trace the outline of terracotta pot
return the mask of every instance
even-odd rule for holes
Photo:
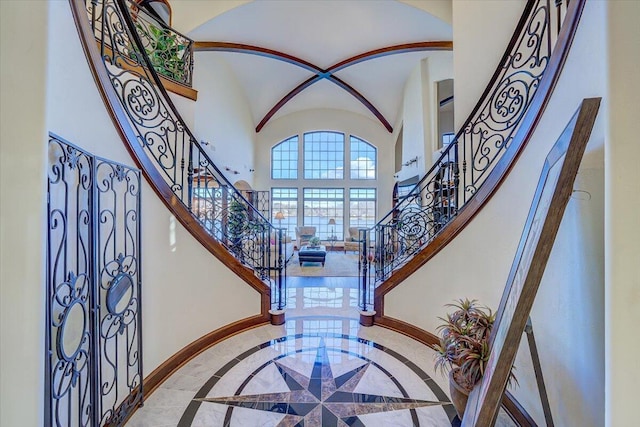
[[[469,394],[469,391],[459,385],[454,379],[454,373],[461,368],[456,368],[451,370],[449,374],[450,386],[450,390],[451,400],[457,413],[460,420],[462,421]]]

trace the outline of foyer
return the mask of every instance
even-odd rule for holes
[[[353,277],[291,277],[287,302],[287,321],[281,326],[263,326],[241,333],[203,351],[167,379],[145,402],[125,426],[132,427],[277,426],[281,427],[360,426],[459,426],[459,421],[449,400],[447,376],[433,370],[434,350],[398,333],[377,326],[365,328],[359,325],[357,306],[357,279]],[[515,426],[502,410],[496,426]]]

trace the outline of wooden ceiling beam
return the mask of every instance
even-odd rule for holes
[[[324,78],[337,85],[354,97],[366,107],[381,123],[390,133],[394,130],[389,122],[379,110],[363,95],[352,86],[336,76],[335,73],[350,66],[366,61],[390,55],[424,51],[451,51],[454,44],[450,41],[436,41],[409,43],[384,47],[359,54],[339,62],[326,69],[317,66],[300,58],[281,52],[257,46],[237,43],[206,41],[202,42],[195,42],[194,49],[198,51],[215,51],[251,54],[278,60],[303,68],[315,74],[314,76],[299,84],[276,103],[261,120],[256,127],[256,133],[260,131],[281,108],[292,99],[307,88]]]

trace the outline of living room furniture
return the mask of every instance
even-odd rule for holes
[[[300,265],[301,267],[303,262],[321,262],[324,268],[326,257],[326,248],[324,245],[320,245],[316,247],[307,246],[303,246],[299,249],[298,256]]]
[[[358,227],[349,227],[348,229],[349,235],[345,239],[344,245],[344,249],[345,253],[348,251],[354,251],[358,252],[360,249],[359,235],[359,231]]]
[[[310,239],[315,236],[316,232],[316,226],[299,226],[295,228],[297,244],[296,244],[299,249],[308,244]]]
[[[293,254],[294,250],[294,244],[292,241],[291,237],[283,233],[282,254],[283,258],[283,262],[286,264]],[[277,255],[277,244],[276,233],[272,232],[270,235],[270,243],[269,247],[270,251],[270,267],[276,269],[278,260]]]

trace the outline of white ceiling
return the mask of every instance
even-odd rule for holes
[[[372,50],[399,44],[426,41],[448,41],[452,39],[451,26],[424,11],[394,0],[322,1],[263,0],[250,2],[209,20],[188,34],[193,40],[241,43],[271,49],[297,57],[325,69],[347,58]],[[219,52],[205,52],[206,55],[219,55],[227,61],[245,91],[256,126],[274,105],[292,89],[315,74],[297,66],[272,59],[241,53]],[[408,77],[422,59],[429,56],[429,52],[414,52],[393,55],[366,61],[341,70],[335,74],[367,98],[393,126],[400,108],[404,86]],[[323,79],[300,93],[282,108],[274,118],[306,109],[325,108],[351,111],[375,119],[372,113],[354,97],[333,83]]]

